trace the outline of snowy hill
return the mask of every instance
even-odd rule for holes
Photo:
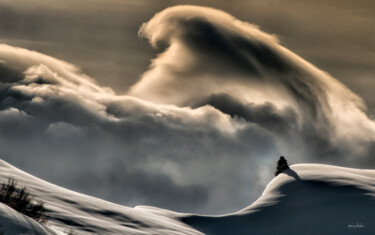
[[[131,235],[140,234],[201,234],[175,218],[178,214],[160,209],[154,210],[148,207],[140,208],[131,208],[119,205],[78,193],[59,187],[39,179],[20,170],[3,161],[0,161],[0,182],[6,182],[8,177],[12,177],[22,186],[27,186],[31,194],[35,195],[35,199],[44,201],[50,218],[46,225],[41,225],[22,215],[10,208],[0,203],[0,223],[5,235],[24,234],[65,234],[72,228],[76,234],[127,234]]]
[[[238,212],[222,216],[206,216],[178,213],[157,208],[143,206],[131,208],[115,204],[68,190],[51,184],[30,175],[12,166],[4,161],[0,161],[0,179],[3,183],[12,175],[20,185],[26,185],[36,199],[45,201],[50,219],[46,224],[42,225],[4,205],[0,203],[0,221],[4,234],[67,234],[71,228],[77,234],[208,234],[344,234],[375,234],[375,170],[363,170],[315,164],[305,164],[295,165],[275,178],[269,183],[261,197],[250,206]]]
[[[238,212],[229,215],[214,217],[191,216],[183,219],[186,223],[207,234],[334,234],[375,234],[375,171],[345,168],[327,165],[313,164],[292,165],[290,170],[285,171],[269,183],[261,197],[250,206]]]

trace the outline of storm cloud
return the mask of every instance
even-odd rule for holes
[[[236,19],[225,12],[213,9],[191,6],[172,7],[158,14],[140,28],[140,34],[147,38],[154,47],[163,46],[167,48],[152,62],[151,69],[145,73],[140,81],[132,87],[130,94],[157,102],[174,104],[181,106],[190,106],[205,99],[213,94],[222,93],[228,94],[246,104],[262,105],[266,103],[272,104],[275,109],[283,110],[288,107],[296,112],[297,127],[317,133],[320,137],[328,140],[332,148],[346,148],[348,154],[364,154],[362,146],[371,144],[375,140],[375,125],[365,114],[365,106],[361,98],[356,95],[337,80],[314,66],[280,45],[276,37],[263,32],[256,26]]]
[[[228,197],[234,179],[248,181],[249,186],[258,181],[254,178],[243,179],[241,173],[234,170],[246,166],[243,173],[258,164],[247,156],[274,155],[273,137],[256,126],[249,127],[210,106],[194,108],[155,104],[129,96],[117,96],[110,88],[100,87],[89,77],[83,74],[73,65],[42,54],[24,49],[1,45],[0,52],[2,62],[1,71],[1,91],[0,132],[2,155],[4,159],[41,177],[81,191],[129,205],[148,204],[183,210],[224,211],[231,207],[239,208],[246,205],[243,199],[239,202],[234,201],[227,207],[215,209],[220,198]],[[257,138],[258,142],[246,143],[248,138]],[[250,153],[249,148],[255,148]],[[239,191],[249,190],[245,188]]]
[[[131,206],[145,204],[183,211],[207,213],[223,213],[241,209],[252,202],[271,178],[276,158],[283,153],[291,163],[304,162],[338,163],[349,165],[355,162],[363,166],[374,164],[371,155],[374,144],[374,123],[364,114],[365,106],[361,99],[334,78],[310,64],[280,45],[277,38],[260,30],[257,26],[238,20],[224,12],[206,7],[180,6],[167,9],[157,14],[140,28],[140,35],[147,38],[152,46],[163,50],[152,62],[150,68],[126,95],[119,95],[110,88],[98,85],[95,80],[70,63],[30,50],[0,44],[0,152],[4,160],[43,178],[70,188]]]

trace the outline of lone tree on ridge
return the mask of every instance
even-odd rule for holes
[[[276,170],[274,174],[276,176],[278,175],[289,168],[287,161],[283,156],[280,156],[280,157],[277,163]]]

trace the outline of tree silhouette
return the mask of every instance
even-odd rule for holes
[[[38,222],[45,223],[48,218],[46,215],[46,211],[44,207],[44,203],[42,201],[34,202],[33,198],[25,187],[20,188],[14,178],[9,178],[7,183],[3,183],[0,189],[0,203],[3,203],[17,211],[25,215],[30,217]]]
[[[280,156],[280,157],[277,163],[276,170],[274,174],[276,176],[278,175],[289,168],[287,161],[283,156]]]

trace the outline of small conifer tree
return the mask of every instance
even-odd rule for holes
[[[276,170],[274,174],[276,176],[278,175],[289,168],[287,161],[283,156],[280,156],[280,157],[277,163]]]

